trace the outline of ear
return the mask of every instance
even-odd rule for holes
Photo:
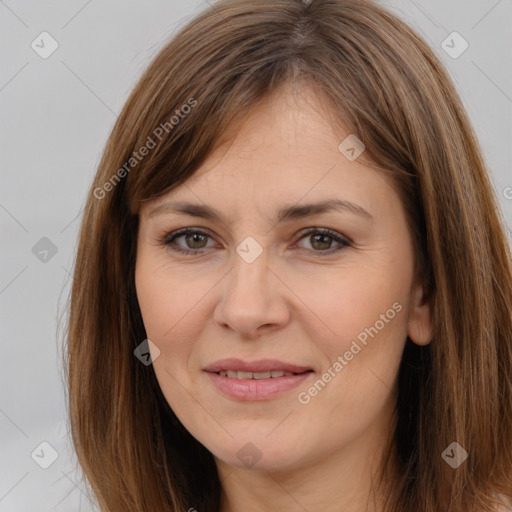
[[[411,298],[409,308],[408,331],[408,335],[411,340],[418,345],[423,346],[429,344],[431,340],[433,330],[431,305],[425,294],[425,288],[423,284],[419,283],[414,288],[411,294]]]

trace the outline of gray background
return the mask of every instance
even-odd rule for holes
[[[0,219],[3,237],[0,273],[1,338],[0,405],[1,456],[0,465],[0,512],[65,512],[96,510],[81,484],[70,442],[57,327],[59,316],[65,313],[77,236],[84,200],[108,135],[133,85],[152,57],[177,28],[207,5],[204,0],[152,1],[77,0],[40,2],[29,0],[22,2],[0,1],[0,63],[1,162]],[[390,0],[382,1],[422,34],[447,66],[477,131],[508,226],[512,226],[511,126],[512,96],[511,50],[512,0],[438,0],[430,1]],[[455,60],[446,53],[440,44],[455,30],[470,44],[467,50]],[[33,41],[48,49],[50,43],[40,43],[40,33],[48,31],[60,46],[45,60],[30,47]],[[50,467],[44,469],[39,465],[51,462],[51,450],[41,443],[48,442],[59,455]]]

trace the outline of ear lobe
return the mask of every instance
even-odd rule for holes
[[[411,301],[409,311],[408,329],[407,333],[410,339],[416,344],[422,346],[428,345],[431,342],[433,329],[432,322],[432,314],[430,301],[426,299],[425,290],[423,284],[419,283],[415,288],[411,296]]]

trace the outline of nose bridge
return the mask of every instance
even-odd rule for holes
[[[233,270],[229,279],[230,281],[228,288],[231,293],[235,293],[239,299],[245,296],[252,296],[254,301],[259,301],[265,298],[267,292],[265,289],[268,284],[268,275],[270,272],[268,265],[269,261],[269,253],[268,249],[264,249],[259,243],[257,247],[254,239],[250,240],[246,240],[237,247],[233,265]]]
[[[228,274],[222,291],[222,295],[216,308],[215,317],[217,322],[234,330],[247,335],[254,334],[260,325],[281,324],[286,320],[286,306],[280,300],[278,282],[272,283],[274,277],[269,267],[268,250],[257,250],[253,241],[247,241],[247,246],[243,243],[238,246],[234,258],[232,270]]]

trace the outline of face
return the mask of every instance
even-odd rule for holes
[[[230,142],[218,147],[186,183],[143,205],[140,214],[136,268],[136,290],[148,338],[153,342],[153,367],[166,400],[188,431],[226,465],[270,470],[302,468],[329,458],[335,451],[355,449],[361,443],[378,445],[390,431],[390,414],[395,404],[397,371],[407,334],[417,343],[424,344],[430,340],[429,311],[422,298],[422,287],[413,283],[414,251],[403,207],[388,176],[347,157],[337,146],[347,135],[327,122],[320,99],[307,85],[298,94],[285,88],[253,109],[232,132]]]

